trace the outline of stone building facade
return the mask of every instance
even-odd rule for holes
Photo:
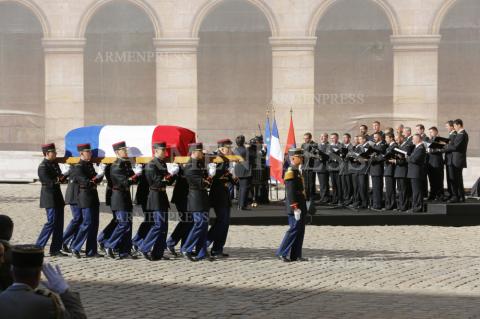
[[[463,118],[471,137],[469,156],[480,156],[480,86],[480,1],[471,0],[0,0],[0,150],[37,150],[40,142],[55,140],[61,147],[64,135],[68,130],[85,125],[127,124],[136,125],[170,124],[183,126],[198,132],[198,139],[212,144],[217,138],[233,137],[240,133],[251,136],[263,129],[267,109],[271,114],[273,106],[281,137],[284,142],[292,108],[298,142],[304,132],[356,132],[359,124],[380,120],[384,127],[402,123],[412,127],[419,123],[438,126],[444,135],[443,124],[447,119]]]

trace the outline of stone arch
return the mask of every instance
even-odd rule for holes
[[[431,25],[431,31],[430,29],[431,34],[440,34],[440,30],[444,19],[450,11],[454,5],[455,6],[459,1],[460,0],[446,0],[441,6],[436,13],[434,17],[433,21]]]
[[[340,0],[326,0],[320,4],[314,12],[309,20],[306,33],[307,36],[315,36],[318,24],[321,19],[330,8],[336,4]],[[400,24],[399,24],[397,15],[393,8],[384,0],[368,0],[379,6],[383,11],[387,17],[390,23],[393,35],[397,35],[401,34]]]
[[[44,38],[48,38],[50,36],[51,32],[50,26],[47,18],[43,11],[38,5],[33,2],[29,0],[0,0],[0,3],[5,2],[10,2],[19,4],[31,11],[37,19],[40,24],[42,28]]]
[[[192,38],[198,38],[201,26],[206,17],[212,12],[214,11],[217,6],[225,2],[225,0],[216,0],[212,1],[209,1],[203,6],[200,9],[195,15],[191,29],[191,34]],[[262,0],[244,0],[253,5],[261,11],[267,20],[270,27],[271,35],[272,37],[276,37],[279,33],[277,20],[273,12],[269,6]]]
[[[78,38],[84,38],[89,23],[98,10],[104,6],[112,2],[119,1],[117,0],[101,0],[99,1],[92,1],[92,2],[82,16],[76,33]],[[143,10],[150,20],[153,26],[155,33],[155,38],[160,38],[162,35],[161,29],[161,25],[158,17],[154,9],[148,4],[142,0],[125,0]]]

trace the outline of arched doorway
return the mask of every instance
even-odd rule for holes
[[[85,79],[85,125],[102,124],[146,125],[156,123],[156,85],[155,56],[153,45],[153,40],[155,33],[153,25],[147,14],[137,6],[127,1],[120,0],[111,2],[99,8],[89,22],[85,34],[87,40],[84,57]]]
[[[220,3],[208,14],[201,25],[199,35],[200,40],[198,52],[198,135],[201,140],[208,143],[213,143],[220,138],[233,138],[239,134],[244,134],[248,139],[259,133],[258,124],[263,125],[267,108],[271,100],[272,92],[272,55],[269,40],[271,33],[269,24],[262,11],[246,0],[231,0]]]
[[[442,37],[439,48],[439,99],[438,114],[439,124],[443,124],[446,120],[462,119],[470,138],[468,156],[480,156],[480,128],[478,124],[480,120],[480,92],[479,88],[480,76],[480,2],[473,0],[460,0],[450,10],[445,17],[441,25],[440,33]]]
[[[44,110],[45,82],[44,55],[41,40],[43,36],[42,26],[36,16],[27,8],[20,4],[8,1],[9,2],[0,2],[0,150],[38,151],[39,145],[44,142]]]
[[[336,132],[341,133],[348,132],[357,133],[359,124],[365,124],[371,127],[372,120],[381,120],[383,128],[392,125],[393,103],[393,54],[390,39],[392,32],[390,21],[381,7],[371,1],[339,0],[333,4],[319,21],[316,32],[317,40],[315,55],[315,130],[316,135],[323,132]]]

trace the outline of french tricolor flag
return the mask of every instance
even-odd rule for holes
[[[283,174],[283,153],[281,149],[278,130],[275,118],[274,119],[272,131],[270,143],[271,143],[270,148],[270,174],[273,178],[279,182],[283,183],[282,172]]]

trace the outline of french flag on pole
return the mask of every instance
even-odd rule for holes
[[[278,130],[275,118],[274,119],[270,144],[270,174],[273,178],[279,182],[283,183],[282,172],[283,174],[283,153],[281,149]]]

